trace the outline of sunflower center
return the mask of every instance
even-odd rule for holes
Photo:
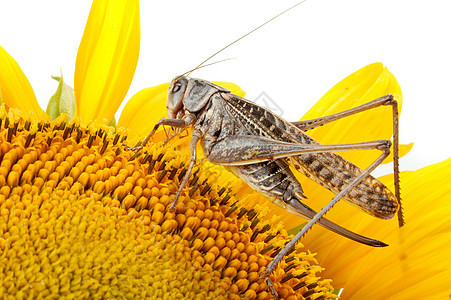
[[[257,207],[247,207],[234,195],[237,186],[218,186],[218,174],[200,164],[193,173],[174,212],[169,212],[168,208],[186,171],[187,155],[161,142],[154,143],[139,153],[124,150],[122,143],[126,138],[105,126],[92,126],[85,128],[75,121],[67,123],[63,116],[51,122],[31,122],[8,114],[1,115],[0,146],[0,293],[28,297],[66,296],[89,298],[112,297],[140,298],[151,297],[192,298],[202,295],[206,298],[270,298],[265,281],[258,276],[289,240],[286,231],[264,219]],[[322,269],[311,254],[302,251],[302,245],[297,245],[278,266],[271,276],[280,298],[306,299],[333,298],[330,280],[321,280],[317,275]]]

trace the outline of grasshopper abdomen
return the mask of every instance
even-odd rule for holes
[[[315,145],[321,145],[317,141],[289,122],[267,110],[247,100],[231,94],[223,94],[224,101],[228,104],[229,111],[246,130],[241,134],[260,135],[278,141],[296,144]],[[361,173],[362,169],[333,152],[319,152],[294,155],[285,158],[289,163],[306,176],[333,192],[337,194]],[[395,214],[398,208],[398,203],[396,198],[388,188],[372,176],[368,175],[346,194],[342,197],[371,215],[384,219],[391,219]]]

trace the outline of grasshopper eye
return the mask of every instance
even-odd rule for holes
[[[181,87],[181,84],[176,83],[175,85],[174,83],[174,86],[172,90],[173,93],[175,93],[179,91]]]

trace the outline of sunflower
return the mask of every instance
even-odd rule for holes
[[[135,298],[236,298],[265,299],[271,297],[264,281],[258,276],[291,237],[285,229],[297,226],[304,222],[275,207],[222,169],[207,162],[198,163],[174,213],[167,209],[188,166],[187,137],[181,137],[165,144],[165,133],[161,130],[141,153],[125,151],[122,142],[132,144],[140,140],[164,113],[168,83],[145,89],[132,97],[122,113],[116,130],[108,125],[128,90],[137,62],[139,50],[139,1],[116,1],[94,0],[77,56],[74,93],[62,80],[45,113],[39,106],[30,84],[16,62],[4,49],[0,47],[0,90],[3,103],[0,113],[0,294],[18,298],[93,298],[112,297]],[[286,299],[321,299],[334,298],[332,285],[343,288],[343,298],[394,298],[447,296],[451,269],[444,250],[449,237],[449,186],[445,181],[451,160],[418,171],[402,173],[407,225],[399,230],[393,222],[381,222],[352,211],[353,207],[337,206],[329,216],[338,223],[389,243],[387,249],[370,249],[334,235],[315,227],[279,265],[271,276],[280,297]],[[358,71],[337,85],[319,101],[305,117],[309,118],[340,111],[387,93],[401,96],[396,80],[381,64],[373,64]],[[319,127],[311,134],[325,143],[347,142],[351,138],[373,139],[390,136],[390,128],[381,122],[376,129],[368,129],[375,114],[389,120],[383,110],[337,122],[329,135]],[[307,196],[319,205],[331,197],[325,190],[302,178]],[[362,166],[370,162],[373,154],[344,153],[345,157]],[[245,95],[235,84],[219,83],[239,95]],[[390,187],[391,177],[383,177],[382,181]],[[402,146],[404,154],[412,146]]]

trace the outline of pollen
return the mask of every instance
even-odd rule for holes
[[[270,262],[291,238],[280,225],[275,223],[258,206],[250,207],[248,202],[237,198],[239,186],[225,183],[224,176],[202,163],[197,164],[181,196],[174,212],[168,211],[181,181],[187,171],[188,154],[178,150],[170,143],[156,141],[139,151],[127,151],[122,144],[127,141],[127,136],[108,127],[94,124],[85,127],[75,120],[68,122],[63,115],[51,122],[27,121],[11,110],[0,114],[0,295],[21,298],[102,298],[221,299],[273,299],[266,284],[260,276]],[[334,298],[331,280],[319,278],[319,273],[323,270],[314,257],[302,244],[297,244],[270,275],[280,299],[325,299]]]

